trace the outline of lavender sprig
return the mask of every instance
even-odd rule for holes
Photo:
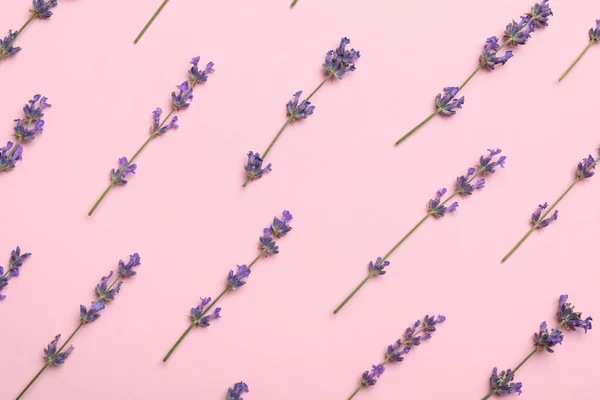
[[[11,251],[11,255],[9,261],[9,265],[6,271],[4,271],[4,267],[0,266],[0,301],[7,297],[1,293],[3,289],[7,286],[11,278],[16,277],[20,275],[20,268],[23,264],[26,259],[31,256],[31,253],[27,253],[21,254],[21,250],[19,246],[17,246],[16,249]]]
[[[43,366],[20,393],[16,399],[17,400],[21,399],[26,392],[43,373],[49,367],[55,366],[63,364],[74,350],[73,344],[65,350],[66,347],[83,326],[93,322],[101,316],[100,312],[105,308],[106,303],[113,301],[116,295],[120,290],[124,278],[133,276],[137,273],[132,269],[140,265],[140,256],[136,253],[130,256],[128,264],[126,264],[120,259],[116,277],[110,285],[107,284],[113,274],[112,270],[106,277],[102,278],[100,282],[96,287],[97,301],[92,301],[89,311],[85,306],[80,305],[80,322],[76,328],[62,345],[61,347],[57,349],[61,334],[57,335],[44,351],[45,357],[45,362]]]
[[[507,25],[503,37],[504,41],[500,46],[498,37],[494,36],[487,39],[482,53],[479,58],[479,65],[459,87],[450,87],[444,89],[445,95],[438,94],[435,103],[435,111],[424,120],[406,134],[396,141],[396,146],[404,141],[437,115],[453,115],[456,113],[455,108],[461,108],[464,103],[464,97],[459,98],[455,98],[458,94],[475,75],[482,69],[494,70],[496,65],[500,64],[504,65],[513,55],[512,51],[506,51],[504,54],[500,55],[501,50],[508,46],[513,46],[524,45],[531,36],[536,27],[547,26],[549,17],[553,15],[547,0],[542,0],[542,3],[536,3],[526,15],[521,17],[521,22],[513,21]],[[441,103],[439,99],[445,99]]]
[[[274,216],[272,224],[264,229],[263,235],[259,239],[259,254],[247,265],[237,265],[237,272],[230,270],[223,290],[213,301],[211,297],[204,298],[200,298],[200,304],[196,307],[191,309],[191,323],[175,343],[163,359],[163,362],[167,362],[169,358],[195,326],[204,328],[210,326],[211,321],[215,320],[221,317],[220,312],[222,308],[216,308],[212,314],[207,314],[227,292],[236,290],[245,285],[252,268],[261,258],[279,254],[279,248],[276,244],[275,239],[279,239],[289,233],[292,229],[289,223],[293,218],[292,214],[288,211],[284,209],[281,219]]]
[[[438,219],[443,217],[448,213],[456,211],[458,207],[458,202],[448,203],[457,196],[465,197],[473,194],[475,190],[482,189],[485,185],[485,180],[481,176],[495,173],[496,167],[504,168],[506,157],[504,156],[496,157],[501,153],[501,149],[488,149],[489,155],[480,157],[479,163],[474,167],[469,168],[466,174],[457,178],[454,192],[444,200],[442,202],[442,197],[446,195],[448,189],[444,188],[437,191],[436,197],[430,200],[426,205],[427,213],[384,257],[378,257],[375,263],[369,263],[368,274],[364,279],[344,300],[332,313],[337,314],[356,293],[373,277],[385,274],[384,268],[391,263],[387,260],[425,221],[431,217]]]
[[[243,398],[241,397],[244,393],[248,393],[249,391],[248,385],[245,382],[242,381],[235,383],[233,387],[228,388],[227,395],[227,400],[243,400]]]
[[[291,100],[286,105],[288,117],[286,121],[277,133],[265,151],[261,154],[257,152],[250,151],[248,154],[248,159],[247,163],[244,167],[246,179],[242,187],[246,187],[250,182],[261,178],[265,172],[271,171],[271,164],[266,165],[266,168],[262,166],[264,160],[288,125],[295,121],[306,118],[313,113],[315,107],[309,100],[322,88],[325,83],[331,79],[336,78],[341,80],[346,72],[350,72],[356,70],[355,63],[360,57],[360,52],[354,49],[346,49],[346,47],[351,41],[345,37],[341,39],[339,47],[334,50],[328,51],[323,66],[326,72],[325,78],[310,95],[300,102],[302,91],[296,92]]]
[[[558,210],[552,212],[560,202],[575,186],[578,182],[591,177],[595,174],[593,171],[600,160],[600,156],[595,159],[590,154],[588,157],[583,159],[578,165],[575,174],[575,179],[571,184],[549,208],[547,203],[538,206],[537,210],[533,213],[530,221],[532,226],[529,230],[506,255],[502,258],[501,262],[504,263],[527,239],[534,231],[541,230],[546,227],[552,222],[558,220]]]
[[[22,50],[21,47],[14,46],[14,43],[27,26],[36,18],[43,19],[49,19],[54,13],[50,10],[57,6],[58,0],[33,0],[32,9],[28,10],[31,14],[30,18],[23,24],[21,28],[16,31],[9,30],[8,34],[4,39],[0,40],[0,62],[5,58],[15,55]]]
[[[23,107],[24,116],[23,119],[18,119],[14,120],[15,124],[13,131],[13,135],[17,138],[15,143],[8,141],[6,146],[0,148],[0,171],[10,171],[14,169],[18,161],[22,160],[23,148],[22,144],[33,141],[37,134],[42,134],[45,122],[43,119],[45,109],[52,106],[47,102],[47,98],[37,94]]]
[[[596,27],[589,30],[589,42],[585,49],[582,51],[576,59],[569,67],[560,77],[558,81],[561,82],[567,75],[577,64],[592,46],[594,44],[600,42],[600,18],[596,22]]]
[[[137,166],[134,162],[147,145],[154,139],[163,135],[169,130],[178,128],[178,117],[175,115],[167,125],[168,119],[175,113],[181,110],[188,108],[193,98],[193,89],[198,84],[205,83],[208,79],[208,74],[214,72],[214,62],[209,62],[203,70],[199,68],[200,57],[195,57],[189,63],[193,65],[188,72],[188,79],[180,85],[176,86],[178,93],[173,91],[171,95],[172,101],[170,112],[161,121],[162,109],[157,107],[152,113],[153,117],[153,124],[150,129],[150,136],[138,150],[129,160],[125,157],[118,158],[118,169],[112,169],[110,177],[110,183],[100,197],[89,211],[88,216],[91,216],[110,191],[116,185],[123,185],[127,184],[126,177],[131,174],[135,174]]]
[[[557,327],[550,332],[545,321],[541,323],[539,331],[533,334],[534,348],[514,369],[503,370],[498,374],[498,368],[494,368],[490,380],[490,392],[481,400],[486,400],[495,395],[501,396],[515,393],[522,394],[522,382],[514,382],[515,374],[524,364],[538,352],[546,351],[550,353],[554,353],[553,347],[562,343],[564,337],[561,328],[572,331],[579,329],[583,329],[585,333],[592,328],[592,318],[588,316],[585,320],[581,318],[582,312],[574,312],[574,307],[569,303],[567,303],[568,295],[564,294],[559,297],[559,304],[556,316],[559,323]]]
[[[150,26],[161,12],[162,12],[163,9],[167,4],[169,0],[164,0],[157,10],[155,12],[148,22],[146,24],[142,30],[138,35],[134,41],[134,44],[137,44],[139,42]]]
[[[368,387],[373,386],[377,383],[377,379],[384,373],[386,364],[393,362],[399,363],[403,361],[405,356],[415,347],[420,345],[422,341],[426,341],[432,337],[432,333],[436,331],[436,325],[445,321],[446,317],[442,315],[426,315],[422,320],[417,320],[411,327],[407,328],[402,337],[392,344],[387,347],[385,360],[380,364],[373,365],[371,371],[367,370],[362,374],[361,383],[355,391],[350,396],[347,400],[352,400],[358,393],[362,389]]]

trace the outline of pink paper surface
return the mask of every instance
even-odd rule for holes
[[[600,177],[580,183],[561,203],[559,220],[543,232],[536,232],[505,265],[498,261],[529,228],[528,221],[538,202],[553,202],[571,182],[577,162],[599,147],[598,110],[600,47],[594,48],[559,86],[555,81],[588,43],[587,31],[600,16],[600,4],[595,0],[552,1],[555,16],[503,68],[479,74],[465,89],[466,103],[454,118],[437,118],[397,149],[392,143],[431,112],[434,97],[445,86],[458,86],[474,67],[486,37],[502,34],[505,25],[529,10],[531,0],[398,1],[300,0],[293,11],[284,0],[224,1],[172,0],[136,47],[131,42],[159,4],[159,0],[61,1],[51,20],[33,22],[17,41],[23,51],[0,65],[0,139],[7,141],[24,103],[38,92],[50,98],[44,134],[25,146],[24,159],[14,171],[0,175],[1,198],[0,265],[7,265],[10,250],[17,245],[33,253],[0,301],[0,399],[13,399],[42,365],[42,350],[58,332],[67,336],[78,323],[78,304],[90,304],[96,282],[130,254],[139,251],[143,265],[97,322],[81,330],[74,340],[75,351],[63,366],[49,369],[30,390],[25,399],[224,399],[227,387],[242,379],[250,385],[246,400],[346,399],[358,384],[362,371],[383,360],[385,348],[423,314],[440,313],[449,318],[429,341],[408,355],[403,365],[391,365],[376,386],[363,391],[354,399],[479,399],[486,394],[492,367],[513,368],[532,348],[532,335],[544,319],[553,327],[559,294],[567,292],[579,311],[600,318],[598,251]],[[596,331],[568,333],[555,354],[539,353],[516,376],[524,385],[522,398],[546,400],[596,399],[600,342]],[[334,318],[331,312],[366,274],[366,263],[387,252],[424,214],[424,205],[439,187],[448,187],[490,147],[501,147],[508,158],[506,168],[491,176],[485,189],[460,202],[459,212],[442,220],[429,220],[391,257],[388,275],[374,279]],[[216,72],[196,92],[192,106],[180,114],[180,128],[153,142],[137,160],[138,172],[126,187],[114,189],[91,219],[85,215],[106,185],[119,156],[131,156],[147,137],[154,107],[168,108],[171,90],[185,79],[189,60],[196,55],[215,63]],[[223,318],[205,330],[195,329],[165,366],[160,360],[189,323],[186,316],[201,296],[217,296],[229,269],[253,259],[261,230],[285,208],[294,213],[293,232],[280,241],[280,255],[258,263],[247,285],[221,300]],[[297,90],[312,91],[321,80],[324,54],[347,35],[362,55],[356,71],[324,87],[314,98],[315,115],[288,128],[269,156],[273,172],[242,190],[243,168],[248,150],[262,152],[285,120],[285,104]],[[29,0],[3,0],[0,13],[0,29],[17,29],[28,16]]]

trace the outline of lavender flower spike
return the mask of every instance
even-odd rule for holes
[[[356,68],[355,64],[360,56],[360,52],[354,49],[347,49],[350,39],[343,37],[338,48],[327,52],[323,66],[326,72],[324,79],[305,99],[301,101],[302,91],[297,91],[291,100],[286,103],[287,120],[279,130],[267,148],[263,153],[254,152],[252,151],[248,153],[248,161],[244,168],[246,178],[242,186],[245,188],[250,182],[261,178],[265,172],[271,171],[271,163],[264,168],[261,166],[277,141],[288,126],[293,123],[305,119],[314,112],[315,106],[311,104],[310,100],[326,83],[334,78],[341,79],[346,73],[354,71]]]
[[[499,43],[500,39],[495,36],[489,37],[486,41],[482,52],[479,58],[479,65],[475,69],[459,87],[449,87],[444,89],[444,96],[440,93],[436,98],[434,111],[420,123],[399,139],[394,143],[398,145],[411,136],[437,115],[453,115],[456,113],[455,108],[460,108],[464,103],[464,96],[456,98],[459,93],[478,72],[483,69],[494,70],[497,65],[504,65],[513,55],[512,51],[506,51],[502,54],[502,50],[508,46],[516,46],[525,44],[537,27],[548,25],[548,19],[552,14],[549,4],[549,0],[542,0],[542,3],[537,3],[532,7],[530,12],[520,18],[520,22],[513,21],[506,26],[503,37],[503,44]]]
[[[52,9],[57,6],[59,0],[32,0],[32,7],[29,11],[31,14],[30,18],[16,31],[9,30],[8,35],[4,39],[0,40],[0,62],[5,58],[16,54],[22,49],[13,45],[17,38],[30,23],[35,19],[49,19],[53,14]]]
[[[395,342],[387,347],[384,360],[381,364],[373,365],[371,371],[367,370],[362,374],[360,386],[351,394],[348,400],[352,400],[358,393],[361,389],[375,385],[378,379],[386,369],[385,365],[389,363],[399,363],[403,361],[405,356],[415,347],[420,345],[422,341],[426,341],[432,337],[432,333],[436,331],[436,325],[445,321],[446,317],[442,315],[426,315],[422,321],[418,320],[410,327],[406,329],[404,335]]]
[[[558,80],[560,83],[578,63],[594,44],[600,42],[600,18],[596,22],[596,27],[589,30],[589,43],[585,48],[568,68],[560,77]]]
[[[243,398],[241,397],[244,393],[248,393],[249,391],[248,385],[242,381],[239,382],[234,384],[233,388],[229,388],[227,392],[227,400],[243,400]]]
[[[95,321],[100,317],[100,312],[105,309],[105,303],[113,301],[120,290],[123,280],[126,276],[119,271],[117,272],[116,276],[109,285],[114,272],[111,271],[108,275],[102,278],[100,284],[96,285],[96,290],[97,300],[92,302],[89,309],[82,305],[80,307],[80,322],[76,328],[59,349],[58,345],[61,335],[57,335],[54,339],[44,350],[44,357],[45,361],[43,366],[39,371],[20,393],[16,399],[21,399],[27,391],[36,381],[46,369],[53,366],[62,365],[69,357],[74,349],[73,345],[69,345],[75,336],[83,326]],[[15,265],[22,264],[25,255],[21,256],[17,250],[11,259],[11,265]]]
[[[509,369],[498,373],[498,369],[494,367],[490,380],[490,392],[481,400],[486,400],[495,395],[507,395],[515,393],[522,394],[522,383],[518,382],[513,382],[516,372],[531,358],[537,353],[545,351],[549,353],[554,353],[554,347],[558,344],[562,344],[564,337],[560,329],[563,327],[567,330],[574,330],[578,328],[582,328],[587,332],[591,327],[591,316],[582,321],[580,313],[574,313],[573,308],[567,301],[568,295],[561,295],[559,298],[559,308],[557,314],[559,323],[557,327],[550,331],[545,321],[540,324],[539,331],[534,333],[533,338],[533,349],[513,370]]]
[[[4,288],[8,285],[10,279],[16,277],[20,275],[20,268],[23,264],[25,260],[31,256],[31,253],[27,253],[21,254],[21,250],[19,246],[17,246],[16,249],[11,251],[11,254],[8,267],[6,271],[4,271],[4,267],[0,266],[0,301],[7,297],[1,293]]]
[[[196,307],[191,309],[190,321],[192,322],[171,348],[163,359],[163,362],[167,362],[174,352],[191,331],[195,327],[210,327],[211,321],[221,318],[220,314],[221,308],[217,307],[211,314],[208,314],[224,295],[231,291],[237,290],[247,283],[247,279],[251,272],[252,267],[262,258],[278,254],[279,250],[275,240],[283,237],[293,229],[288,224],[293,218],[292,214],[288,211],[284,209],[281,219],[275,216],[272,223],[268,227],[263,230],[263,234],[259,239],[259,254],[247,265],[237,265],[237,272],[230,270],[227,276],[224,289],[221,292],[214,300],[210,297],[200,299],[200,304]]]
[[[594,159],[595,158],[590,155],[578,163],[575,174],[575,179],[570,185],[550,207],[547,203],[539,205],[536,211],[533,213],[530,221],[532,226],[527,232],[507,254],[502,258],[501,262],[503,263],[511,257],[516,251],[528,238],[535,230],[539,230],[546,227],[552,222],[558,220],[558,210],[555,209],[562,199],[576,186],[578,182],[588,179],[595,175],[594,169],[599,160],[600,162],[600,156]]]
[[[456,180],[456,185],[453,193],[443,199],[449,191],[445,188],[442,188],[437,191],[436,196],[428,201],[426,205],[426,214],[408,233],[404,235],[396,245],[382,257],[378,258],[376,262],[369,264],[369,272],[363,280],[338,306],[332,313],[337,314],[356,294],[372,277],[384,274],[383,267],[389,265],[388,258],[429,218],[441,219],[448,213],[452,213],[458,210],[459,203],[455,201],[451,202],[457,196],[464,197],[472,195],[475,191],[485,188],[485,180],[481,177],[495,173],[498,167],[503,168],[506,161],[506,156],[498,156],[503,152],[499,149],[488,149],[489,155],[479,157],[479,163],[474,167],[470,167],[465,175],[459,176]]]
[[[47,98],[37,94],[23,108],[24,115],[23,119],[18,119],[14,120],[15,124],[13,131],[13,135],[17,138],[16,143],[9,141],[6,146],[0,149],[0,171],[9,171],[15,168],[17,161],[22,160],[23,149],[22,144],[35,140],[36,134],[41,134],[45,123],[43,119],[44,115],[43,111],[52,106],[47,103]]]
[[[152,111],[152,123],[149,137],[131,158],[123,157],[119,158],[118,169],[111,169],[110,179],[110,183],[88,213],[88,216],[91,216],[113,187],[127,184],[127,176],[135,173],[137,166],[134,162],[149,143],[158,137],[162,136],[169,131],[179,128],[179,117],[174,114],[189,107],[193,98],[193,90],[196,85],[205,83],[208,79],[208,74],[214,72],[214,63],[209,62],[204,70],[200,70],[198,66],[201,57],[194,57],[191,61],[192,66],[188,72],[188,80],[177,86],[178,92],[173,91],[171,95],[171,111],[162,119],[163,110],[159,107]]]

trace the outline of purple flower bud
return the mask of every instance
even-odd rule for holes
[[[313,114],[315,108],[308,100],[304,100],[299,104],[299,100],[302,94],[302,91],[297,91],[293,96],[293,100],[290,100],[287,104],[287,109],[288,115],[292,117],[292,120],[301,119],[306,119],[309,115]]]
[[[337,49],[328,51],[326,55],[325,63],[323,65],[326,71],[340,80],[346,72],[350,72],[355,70],[355,63],[358,58],[360,58],[360,52],[353,49],[347,51],[345,48],[351,41],[345,37],[341,39],[340,45]]]
[[[114,184],[118,184],[120,185],[127,184],[128,181],[125,178],[130,174],[134,174],[137,168],[137,164],[131,164],[129,165],[127,157],[123,157],[118,160],[118,164],[119,168],[117,170],[113,169],[111,171],[111,179]]]
[[[271,235],[275,237],[275,238],[279,238],[284,236],[293,229],[288,224],[293,218],[292,214],[288,211],[284,210],[282,214],[282,219],[275,217],[273,219],[273,223],[269,227],[264,229],[265,235]]]
[[[535,29],[536,25],[534,21],[531,21],[531,18],[526,16],[527,17],[521,17],[521,22],[518,23],[514,21],[507,25],[504,34],[504,38],[508,44],[515,46],[520,45],[525,45],[528,39],[531,38],[531,33],[533,33]]]
[[[80,305],[80,318],[82,323],[90,323],[96,320],[100,317],[100,313],[105,307],[104,302],[101,300],[97,301],[93,301],[89,310],[88,311],[84,305]]]
[[[213,313],[207,316],[202,317],[198,323],[199,326],[204,327],[209,327],[210,325],[210,321],[220,318],[220,314],[221,308],[217,307]]]
[[[592,329],[592,317],[588,317],[584,320],[581,319],[582,312],[575,312],[573,306],[569,303],[567,303],[568,295],[560,295],[559,302],[559,308],[557,313],[557,317],[559,322],[563,323],[567,330],[575,330],[578,328],[582,328],[587,334],[587,331]]]
[[[111,278],[113,274],[112,270],[108,275],[102,278],[100,284],[97,285],[95,290],[98,296],[99,300],[106,302],[113,301],[117,293],[119,293],[121,286],[123,282],[121,280],[117,285],[117,286],[109,290],[108,287],[108,283]]]
[[[383,262],[381,257],[378,257],[375,263],[371,261],[368,266],[368,269],[371,275],[385,275],[387,271],[384,271],[384,268],[391,264],[388,260],[384,261]]]
[[[72,352],[74,350],[74,346],[72,345],[65,351],[57,354],[57,344],[60,339],[61,335],[59,333],[55,338],[47,347],[44,351],[45,357],[44,357],[49,365],[59,365],[63,364]]]
[[[554,15],[549,5],[549,0],[544,0],[540,3],[536,3],[531,9],[530,13],[526,15],[531,18],[532,21],[541,26],[548,26],[548,17]]]
[[[506,51],[504,55],[499,57],[497,53],[497,49],[499,48],[498,42],[498,38],[494,36],[487,39],[485,44],[484,49],[480,57],[480,62],[482,66],[487,66],[491,70],[495,70],[495,65],[500,64],[504,65],[512,56],[512,51]]]
[[[447,207],[443,205],[440,205],[441,199],[447,192],[447,188],[443,188],[438,190],[435,199],[430,199],[427,205],[427,210],[436,218],[441,218],[445,216],[446,212],[451,212],[455,211],[458,207],[458,203],[454,202],[451,206]]]
[[[141,259],[138,253],[134,253],[133,255],[130,255],[130,259],[126,265],[122,260],[119,260],[118,271],[121,277],[129,277],[134,276],[138,273],[132,269],[138,266],[141,264]]]
[[[234,384],[233,388],[229,388],[227,394],[227,400],[243,400],[243,398],[241,397],[244,393],[248,393],[249,391],[248,385],[242,381],[239,382]]]
[[[278,254],[279,252],[279,248],[273,238],[269,235],[264,235],[259,238],[259,250],[261,250],[265,256]]]
[[[596,174],[591,170],[595,169],[596,162],[590,154],[588,157],[583,159],[577,166],[577,178],[581,179],[590,178]]]
[[[590,41],[595,42],[599,42],[600,40],[600,19],[598,20],[596,20],[596,28],[591,28],[589,32],[590,40]],[[1,44],[0,47],[1,49]]]
[[[22,154],[23,150],[22,146],[18,145],[14,151],[10,151],[13,148],[13,144],[10,140],[5,147],[0,148],[0,171],[9,171],[15,168],[17,161],[22,160]]]
[[[47,103],[47,98],[37,94],[26,104],[23,109],[25,116],[25,122],[35,122],[39,120],[44,117],[43,109],[52,107],[51,104]],[[35,104],[39,101],[38,105]]]
[[[551,334],[548,330],[545,320],[540,326],[539,333],[534,333],[534,339],[535,345],[539,351],[545,350],[551,353],[555,351],[551,348],[557,344],[562,344],[563,336],[562,332],[556,328]]]
[[[190,62],[192,66],[188,73],[192,87],[194,87],[198,82],[205,83],[208,78],[207,74],[214,72],[214,62],[209,62],[204,70],[199,70],[198,65],[200,60],[200,56],[193,58]]]
[[[259,153],[253,153],[251,150],[248,154],[248,159],[247,163],[244,168],[246,172],[246,177],[252,180],[260,179],[265,172],[271,171],[271,166],[270,162],[265,168],[262,167],[263,161]]]
[[[536,211],[532,215],[531,222],[537,229],[541,229],[546,227],[553,221],[557,220],[558,216],[558,210],[555,210],[553,214],[550,217],[540,221],[541,215],[544,209],[548,207],[547,203],[542,204],[544,205],[539,205]]]
[[[390,361],[399,362],[404,361],[404,356],[409,353],[412,348],[411,346],[404,345],[402,340],[397,340],[393,345],[389,345],[387,351],[387,357]]]
[[[496,161],[492,161],[493,157],[501,153],[501,149],[487,149],[491,153],[486,157],[480,156],[480,167],[484,173],[494,173],[495,169],[494,168],[498,166],[504,168],[506,157],[504,156],[499,157]]]
[[[11,255],[9,261],[9,265],[5,274],[4,268],[0,265],[0,292],[7,286],[10,279],[19,276],[20,272],[19,268],[21,267],[26,259],[31,256],[31,253],[26,253],[21,256],[21,250],[18,245],[15,250],[11,251]],[[4,300],[7,296],[0,294],[0,300]]]
[[[178,95],[176,92],[172,92],[172,103],[173,109],[178,111],[189,107],[191,102],[193,98],[193,88],[189,85],[187,81],[186,81],[179,85],[175,87],[180,90]]]
[[[1,40],[0,41],[0,60],[6,57],[14,55],[20,51],[22,47],[13,47],[13,43],[17,36],[17,32],[15,31],[9,30],[8,35]]]
[[[58,0],[33,0],[33,8],[29,11],[36,17],[42,19],[46,19],[50,18],[53,14],[50,10],[57,6]]]
[[[458,94],[460,89],[457,87],[447,87],[443,89],[444,95],[440,93],[436,96],[435,101],[435,105],[439,112],[440,112],[444,115],[455,115],[456,113],[455,108],[461,108],[464,103],[464,96],[458,99],[453,98]]]
[[[204,307],[210,303],[212,299],[211,300],[211,296],[206,298],[200,298],[200,302],[199,306],[196,307],[191,309],[191,319],[195,321],[196,322],[201,318]]]
[[[368,370],[363,373],[361,383],[362,386],[372,386],[376,384],[377,383],[377,379],[375,378],[378,378],[382,375],[385,370],[385,368],[383,364],[373,365],[370,373]]]
[[[227,286],[230,290],[234,290],[246,284],[247,282],[243,280],[250,275],[251,271],[246,265],[237,265],[238,271],[234,274],[233,270],[229,271],[227,282]]]
[[[498,368],[494,368],[492,374],[490,378],[490,386],[494,394],[501,395],[506,395],[514,393],[522,394],[522,382],[512,382],[514,379],[514,375],[512,374],[510,369],[501,371],[498,375]]]

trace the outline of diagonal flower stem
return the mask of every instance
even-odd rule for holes
[[[502,258],[501,263],[503,263],[509,259],[512,255],[526,240],[540,225],[540,224],[553,210],[559,203],[573,188],[577,183],[584,178],[577,177],[571,184],[551,206],[544,212],[536,223],[532,224],[532,226],[529,230],[509,252]],[[600,157],[598,157],[591,166],[595,166],[600,160]]]
[[[558,80],[560,83],[567,75],[577,64],[587,52],[596,41],[595,40],[591,40],[589,44],[586,47],[569,67],[560,77]]]
[[[437,108],[435,112],[428,117],[414,128],[402,137],[395,144],[398,145],[408,138],[433,118],[441,112],[441,108]],[[463,89],[470,81],[484,66],[480,61],[478,66],[459,87],[459,91]],[[504,41],[503,45],[500,45],[496,52],[499,52],[505,47],[509,44],[509,41]],[[516,35],[529,24],[525,24],[514,34]]]
[[[262,155],[262,159],[265,160],[268,154],[272,148],[283,132],[287,127],[293,120],[293,115],[289,115],[289,117],[271,142],[268,147]],[[322,81],[310,95],[302,101],[309,101],[322,87],[325,83],[333,77],[333,73],[328,73],[324,80]],[[246,187],[251,180],[250,178],[247,178],[242,187]]]
[[[167,121],[175,111],[174,107],[167,116],[163,120],[157,129],[155,129],[148,139],[144,143],[133,156],[123,168],[118,171],[117,179],[122,176],[126,168],[130,166],[140,154],[149,143],[157,136],[157,132],[162,128]],[[115,185],[115,181],[111,177],[111,182],[100,197],[96,202],[88,213],[90,217]]]
[[[147,23],[142,30],[138,35],[134,41],[134,44],[137,44],[141,39],[150,26],[161,12],[163,9],[167,4],[169,0],[164,0],[163,2],[156,11],[151,18]]]
[[[211,302],[203,311],[198,318],[193,321],[179,338],[163,359],[163,363],[166,363],[173,353],[196,325],[198,321],[208,313],[213,307],[227,292],[231,290],[227,285],[224,290],[218,295],[216,299]],[[265,254],[266,250],[262,250],[256,257],[248,266],[248,269],[251,269],[261,257]]]
[[[294,7],[298,1],[299,0],[293,0],[292,5],[291,3],[291,7]]]
[[[505,379],[508,382],[524,364],[538,352],[538,348],[534,348],[534,350],[527,355],[511,372]],[[482,400],[486,400],[490,398],[494,393],[492,389],[486,396],[482,398]],[[563,320],[556,328],[555,327],[551,333],[553,333],[564,325],[564,321]]]
[[[429,218],[434,214],[434,210],[427,213],[398,243],[382,258],[381,263],[385,262],[414,232]],[[365,283],[375,275],[371,272],[369,272],[369,275],[354,289],[334,311],[334,315],[338,313],[346,304],[362,287]],[[438,205],[438,209],[443,206],[459,194],[459,192],[455,190],[453,194],[451,195],[445,200]],[[470,183],[476,178],[483,173],[485,167],[480,167],[474,174],[467,182]]]

